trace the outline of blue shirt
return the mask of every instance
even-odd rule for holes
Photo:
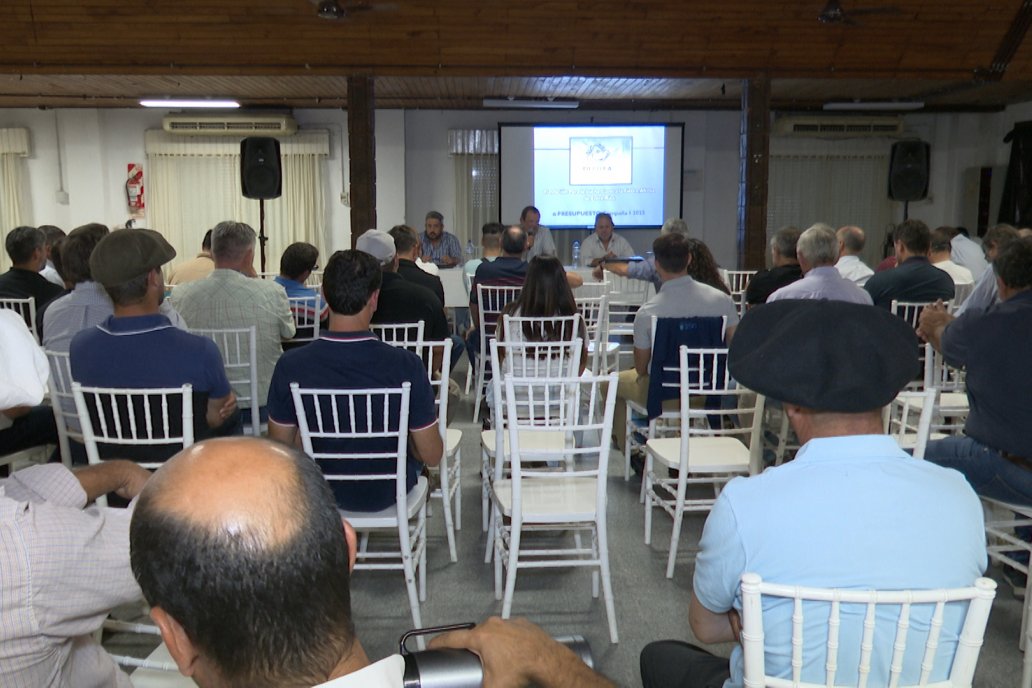
[[[319,291],[295,280],[281,276],[275,276],[274,281],[284,287],[288,298],[306,298],[319,297],[319,311],[317,319],[321,321],[326,320],[329,314],[329,308]],[[297,310],[300,306],[292,302],[291,307],[292,311]],[[301,307],[306,309],[306,313],[310,313],[311,309],[306,307]]]
[[[826,300],[841,301],[863,305],[872,305],[872,299],[869,293],[849,279],[844,278],[835,266],[821,266],[810,269],[801,279],[778,289],[767,298],[767,304],[778,300],[799,299]]]
[[[986,446],[1023,457],[1032,457],[1032,397],[1028,392],[1028,384],[1032,377],[1032,360],[1026,347],[1032,339],[1032,291],[1023,291],[985,311],[971,311],[960,316],[947,325],[942,335],[941,345],[943,356],[951,366],[966,368],[966,387],[970,409],[965,425],[965,433]]]
[[[271,382],[268,401],[269,420],[280,425],[296,427],[298,423],[289,384],[296,381],[301,388],[336,389],[399,388],[406,382],[411,382],[409,418],[409,432],[431,428],[438,420],[434,394],[428,379],[425,365],[414,353],[382,343],[372,332],[326,332],[317,340],[303,347],[285,352],[278,361]],[[340,508],[358,511],[377,511],[395,504],[395,484],[390,481],[372,481],[356,482],[330,481]],[[370,439],[357,446],[354,440],[314,440],[315,451],[344,451],[395,452],[395,439]],[[395,471],[394,461],[374,460],[323,461],[323,473],[382,473]],[[409,454],[407,462],[407,490],[416,484],[423,464]],[[382,409],[374,408],[374,414],[382,415]],[[345,427],[348,419],[341,418]]]
[[[163,314],[128,317],[110,316],[99,325],[81,331],[72,339],[69,349],[71,373],[74,380],[85,386],[132,388],[160,388],[177,387],[189,383],[193,388],[194,431],[195,441],[213,435],[206,422],[207,400],[226,397],[231,391],[224,369],[220,353],[214,341],[176,328]],[[132,458],[143,461],[155,458],[142,449],[134,448]],[[163,459],[174,453],[161,446]]]
[[[863,589],[926,589],[969,586],[985,569],[987,563],[981,503],[964,477],[959,472],[909,457],[888,436],[872,435],[814,439],[803,446],[793,461],[750,478],[735,478],[724,488],[705,523],[694,575],[694,594],[706,609],[719,614],[733,607],[741,612],[740,576],[753,571],[769,582],[805,586]],[[769,674],[791,677],[791,601],[764,601],[766,662]],[[804,609],[805,623],[802,680],[824,684],[827,607]],[[856,685],[864,610],[844,605],[841,614],[839,674],[836,685]],[[870,685],[886,685],[892,649],[896,618],[878,620]],[[948,607],[940,640],[939,659],[953,655],[966,608]],[[903,682],[917,683],[924,643],[909,642],[904,661]],[[741,647],[736,645],[731,654],[731,677],[724,688],[742,686],[743,662]],[[915,630],[926,631],[932,611],[924,606],[913,611],[910,623]],[[938,660],[931,681],[945,680],[951,662]]]
[[[869,278],[864,287],[870,294],[875,305],[889,310],[893,300],[923,303],[933,302],[939,299],[947,300],[953,298],[955,291],[953,279],[944,271],[934,267],[925,256],[912,256],[894,268],[876,273]]]
[[[517,257],[501,256],[491,261],[483,263],[477,268],[471,283],[470,296],[470,306],[479,306],[478,285],[495,286],[522,286],[526,280],[527,263]]]
[[[642,261],[632,261],[627,263],[627,277],[639,280],[652,282],[655,289],[658,293],[662,285],[662,281],[655,268],[654,261],[654,257],[650,256]]]
[[[420,234],[421,255],[425,256],[429,255],[432,262],[438,265],[442,265],[444,257],[450,257],[454,259],[457,265],[461,261],[462,255],[462,250],[458,238],[454,235],[447,232],[443,232],[439,241],[436,245],[428,238],[425,232]]]
[[[971,292],[961,305],[957,308],[954,314],[958,317],[968,312],[983,313],[999,301],[998,287],[995,270],[989,266],[977,279]]]

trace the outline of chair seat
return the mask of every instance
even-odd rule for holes
[[[554,449],[560,451],[566,448],[566,439],[567,435],[565,431],[533,431],[520,433],[520,445],[522,449],[529,451],[538,451]],[[496,444],[495,430],[486,430],[481,433],[482,445],[489,456],[494,456]],[[504,444],[504,451],[508,454],[510,444],[507,432],[503,438]]]
[[[447,456],[451,457],[458,448],[462,437],[462,430],[448,427],[446,430],[445,441],[445,452]]]
[[[395,504],[378,511],[372,512],[352,511],[338,508],[339,513],[350,522],[356,530],[380,528],[397,528],[398,524],[397,511]],[[407,518],[412,519],[426,502],[428,490],[428,482],[425,476],[420,475],[416,484],[407,494]]]
[[[596,511],[596,480],[588,477],[568,477],[552,479],[525,479],[521,490],[523,522],[528,523],[561,523],[575,521],[594,520]],[[512,516],[512,481],[508,479],[493,482],[492,490],[504,516]]]
[[[602,344],[604,344],[604,348],[607,353],[611,353],[615,352],[619,350],[619,343],[606,341]],[[597,349],[595,341],[589,341],[588,346],[588,350],[589,354],[593,354]]]
[[[969,404],[967,394],[963,392],[944,392],[939,395],[937,403],[941,411],[965,412],[969,409]],[[923,399],[918,397],[913,399],[911,403],[914,408],[918,410],[923,409]]]
[[[691,437],[689,441],[689,460],[688,469],[690,473],[715,473],[748,472],[750,464],[750,451],[740,440],[730,437]],[[646,449],[656,461],[668,467],[678,468],[680,464],[681,437],[667,437],[647,440]]]

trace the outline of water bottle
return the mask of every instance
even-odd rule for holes
[[[467,243],[465,251],[467,261],[472,260],[475,256],[475,250],[474,245],[471,239]]]
[[[572,244],[572,263],[573,267],[580,267],[580,242],[576,239]]]

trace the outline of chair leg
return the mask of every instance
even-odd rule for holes
[[[454,517],[455,531],[461,531],[461,511],[462,501],[461,478],[461,449],[457,449],[453,458],[453,474],[451,482],[451,488],[454,493],[454,505],[455,503]]]
[[[679,543],[680,535],[685,509],[686,476],[687,468],[686,464],[682,462],[681,466],[678,485],[673,519],[673,523],[666,575],[668,579],[673,577]]]
[[[474,373],[473,367],[471,364],[467,369],[467,371],[464,389],[464,395],[469,396],[471,389]]]
[[[496,516],[493,509],[489,517],[489,525],[487,529],[487,535],[485,549],[484,564],[491,563],[492,557],[495,553],[496,542],[495,535],[495,531],[496,525],[495,520]]]
[[[505,586],[501,617],[504,619],[510,618],[518,567],[519,552],[521,531],[517,524],[513,523],[510,530],[510,537],[508,557],[508,565],[506,573]]]
[[[481,486],[482,510],[482,531],[487,533],[489,526],[489,477],[491,469],[489,457],[485,449],[482,448]]]
[[[653,500],[652,495],[653,488],[652,483],[653,459],[651,454],[647,452],[642,483],[642,491],[645,504],[645,514],[644,539],[646,545],[651,545]]]
[[[416,587],[415,563],[413,560],[413,553],[410,541],[406,534],[401,543],[402,562],[410,608],[412,616],[414,627],[418,629],[422,627],[420,612],[420,602]],[[407,531],[407,525],[402,528]]]
[[[439,467],[439,473],[441,482],[440,489],[442,501],[442,507],[444,514],[445,530],[449,551],[450,561],[454,563],[457,559],[455,543],[455,529],[451,501],[453,493],[451,479],[451,459],[445,454]]]
[[[599,593],[600,573],[600,569],[592,569],[592,598],[597,600]],[[592,556],[596,561],[600,561],[599,550],[599,542],[597,533],[595,529],[592,530]]]
[[[484,397],[485,392],[484,387],[486,372],[486,362],[483,354],[478,357],[478,365],[476,383],[476,392],[474,406],[473,423],[479,422],[480,410],[481,402]]]
[[[599,546],[599,565],[602,588],[610,634],[611,642],[615,644],[618,643],[617,627],[609,561],[608,541],[606,523],[603,516],[596,524],[597,535]]]
[[[492,511],[492,530],[493,534],[492,543],[492,549],[494,560],[494,568],[495,600],[502,600],[503,571],[503,562],[502,551],[504,543],[503,532],[505,526],[500,513]]]

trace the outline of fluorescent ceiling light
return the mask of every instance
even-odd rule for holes
[[[841,102],[828,102],[823,105],[823,110],[828,111],[912,111],[924,108],[924,102],[916,101],[843,101]]]
[[[138,101],[142,107],[158,108],[216,108],[220,109],[239,108],[240,106],[239,102],[232,100],[223,100],[179,99],[146,99]]]
[[[575,109],[579,107],[579,101],[575,100],[535,99],[523,99],[500,97],[483,99],[483,107],[488,108],[529,109]]]

